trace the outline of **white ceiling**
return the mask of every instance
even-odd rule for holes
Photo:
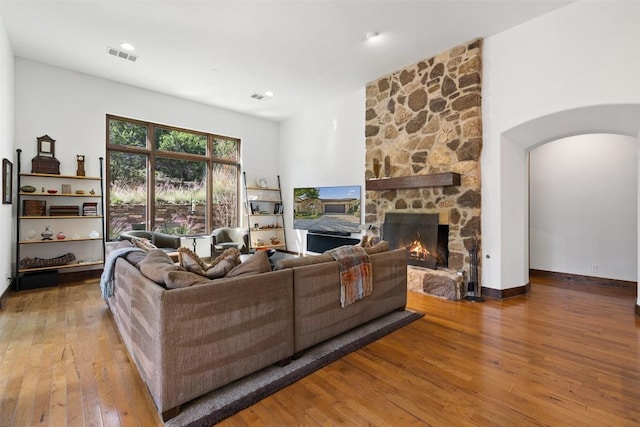
[[[324,103],[364,87],[367,82],[477,37],[487,37],[563,6],[571,2],[551,0],[402,1],[398,0],[359,1],[299,0],[295,1],[191,0],[158,1],[154,0],[69,0],[0,0],[0,11],[15,55],[45,63],[247,114],[280,121],[313,104]],[[135,63],[106,54],[108,46],[119,48],[124,40],[134,45],[139,58]],[[251,98],[252,94],[273,91],[274,97],[260,101]],[[382,34],[375,43],[365,41],[365,33],[373,31]]]

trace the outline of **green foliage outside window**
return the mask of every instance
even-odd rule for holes
[[[114,118],[109,118],[108,151],[110,216],[109,235],[128,229],[135,222],[155,221],[155,226],[179,234],[204,233],[207,229],[204,215],[206,202],[211,204],[212,218],[206,219],[211,229],[221,226],[236,226],[238,219],[238,180],[239,140],[161,127]],[[146,207],[142,212],[147,218],[141,218],[141,214],[128,212],[125,205],[146,205],[148,196],[148,164],[151,164],[155,184],[153,206]],[[148,129],[153,135],[153,147],[148,146]],[[207,196],[208,173],[210,173],[211,191]],[[207,154],[209,137],[212,142],[211,151]],[[169,204],[173,213],[164,215]]]

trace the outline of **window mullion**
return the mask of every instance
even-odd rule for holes
[[[149,122],[147,125],[147,147],[149,150],[147,173],[147,221],[151,230],[155,230],[155,192],[156,188],[155,167],[155,160],[156,150],[154,140],[155,142],[155,126]]]

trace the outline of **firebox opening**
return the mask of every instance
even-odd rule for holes
[[[446,268],[448,264],[448,242],[449,226],[445,224],[439,224],[439,214],[414,213],[386,213],[383,228],[383,237],[393,249],[402,248],[407,249],[407,264],[434,269],[438,267]]]

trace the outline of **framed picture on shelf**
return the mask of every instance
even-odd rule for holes
[[[4,204],[12,204],[12,199],[13,169],[13,165],[9,160],[5,158],[2,163],[3,173],[3,179],[2,202]]]
[[[37,152],[38,156],[49,157],[55,157],[55,141],[47,135],[37,138]]]

